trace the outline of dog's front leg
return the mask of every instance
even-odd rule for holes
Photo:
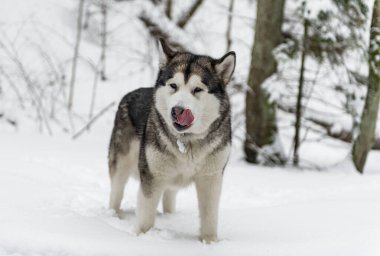
[[[137,232],[138,234],[147,232],[149,229],[153,227],[155,220],[155,216],[158,203],[161,196],[162,191],[157,189],[157,190],[152,193],[148,194],[150,195],[145,195],[142,190],[141,185],[138,194],[136,214],[137,214]]]
[[[210,176],[200,176],[195,179],[197,193],[201,224],[200,225],[200,239],[205,242],[209,243],[217,240],[217,233],[218,215],[219,201],[221,192],[222,182],[222,173],[220,173]]]

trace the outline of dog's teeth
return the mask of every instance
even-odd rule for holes
[[[185,152],[186,154],[187,150],[185,145],[182,141],[178,140],[177,139],[177,143],[179,151],[184,154]]]

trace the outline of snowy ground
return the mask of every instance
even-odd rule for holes
[[[219,242],[210,246],[197,241],[198,217],[195,190],[191,187],[184,190],[178,195],[178,211],[172,215],[163,215],[159,206],[155,228],[144,235],[136,236],[134,231],[137,182],[131,182],[127,188],[123,208],[126,212],[123,219],[116,218],[106,207],[108,199],[109,186],[106,162],[106,152],[110,127],[98,129],[76,141],[72,141],[64,137],[49,137],[36,134],[16,133],[9,131],[1,132],[0,140],[0,255],[293,255],[380,255],[380,171],[376,171],[379,153],[372,153],[368,169],[373,170],[367,175],[358,175],[347,165],[341,164],[328,170],[314,171],[259,167],[246,164],[236,149],[226,171],[220,213]]]

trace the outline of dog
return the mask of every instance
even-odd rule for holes
[[[144,233],[154,226],[156,210],[159,200],[163,196],[163,213],[171,213],[175,211],[175,198],[179,189],[194,183],[196,188],[200,217],[200,240],[208,243],[217,241],[217,230],[219,203],[222,185],[223,174],[229,157],[231,144],[231,126],[230,105],[226,87],[235,69],[236,59],[235,51],[229,52],[219,59],[187,52],[176,51],[163,40],[160,40],[159,48],[160,56],[158,76],[154,88],[141,88],[131,92],[124,96],[119,105],[116,115],[109,148],[109,171],[111,182],[111,190],[109,207],[119,213],[125,185],[130,177],[134,177],[140,180],[136,211],[137,219],[137,234]]]

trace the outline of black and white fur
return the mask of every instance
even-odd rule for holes
[[[230,52],[219,59],[194,54],[187,52],[176,52],[161,40],[160,55],[160,67],[157,80],[154,88],[141,88],[127,94],[120,103],[116,116],[109,149],[109,170],[111,181],[110,207],[118,212],[122,201],[125,184],[132,175],[140,180],[136,213],[137,217],[137,233],[144,233],[154,226],[156,209],[160,199],[163,195],[163,212],[168,213],[174,212],[176,194],[179,189],[194,183],[196,187],[201,222],[200,229],[200,237],[202,241],[208,242],[217,241],[217,229],[219,202],[221,192],[223,173],[230,153],[231,137],[231,127],[230,106],[226,88],[234,70],[236,57],[234,52]],[[191,126],[180,129],[174,125],[170,109],[180,105],[191,110],[195,117],[195,121]]]

